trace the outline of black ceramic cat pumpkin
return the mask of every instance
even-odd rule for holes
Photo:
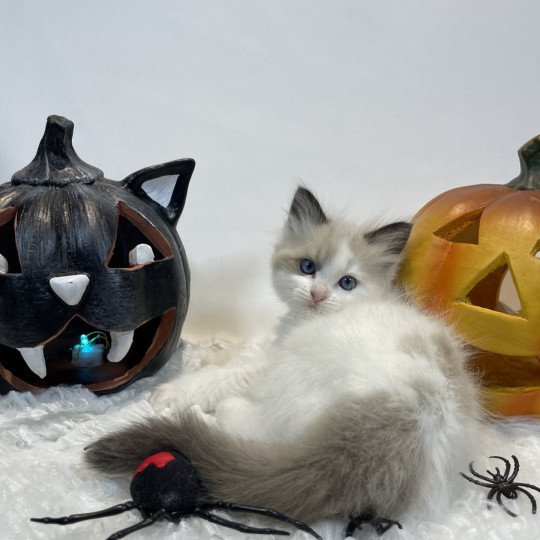
[[[34,161],[13,176],[11,182],[0,186],[0,391],[4,393],[10,390],[33,391],[56,385],[83,385],[97,393],[117,391],[141,377],[152,374],[165,363],[176,346],[187,310],[189,295],[189,271],[184,250],[176,231],[176,224],[184,205],[188,186],[195,164],[190,158],[151,167],[133,173],[120,183],[105,179],[101,170],[84,163],[72,148],[73,123],[62,117],[50,116]]]

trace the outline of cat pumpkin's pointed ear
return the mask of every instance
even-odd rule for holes
[[[388,254],[397,255],[401,254],[410,235],[412,224],[408,222],[394,222],[364,234],[364,238],[371,244],[380,244]]]
[[[290,230],[295,231],[302,228],[305,225],[311,226],[322,225],[329,222],[320,204],[311,191],[301,185],[296,191],[288,214],[287,224]]]
[[[162,164],[153,166],[134,172],[123,180],[122,185],[134,194],[147,202],[162,214],[172,226],[175,226],[183,210],[189,184],[196,162],[192,159],[182,159]]]

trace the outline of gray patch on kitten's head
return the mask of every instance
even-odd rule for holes
[[[279,297],[297,312],[311,315],[336,311],[355,298],[377,295],[390,286],[401,261],[401,253],[410,233],[411,225],[405,222],[398,222],[379,227],[353,224],[340,219],[328,218],[315,196],[306,187],[299,187],[295,193],[283,232],[275,248],[272,261],[274,286]],[[315,310],[308,309],[311,301],[311,289],[321,283],[332,292]],[[338,286],[340,277],[353,276],[359,284],[353,291],[345,291]],[[300,269],[301,259],[309,259],[315,263],[317,271],[314,275],[304,275]]]

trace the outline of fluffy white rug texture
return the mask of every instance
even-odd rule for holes
[[[57,388],[48,390],[37,396],[13,392],[0,398],[0,539],[104,539],[117,530],[132,525],[142,518],[135,509],[120,515],[82,522],[68,526],[48,525],[30,522],[31,517],[55,516],[94,511],[129,500],[129,477],[109,478],[90,471],[82,463],[83,448],[108,431],[154,412],[148,401],[151,390],[157,385],[179,375],[184,362],[184,369],[196,369],[211,345],[185,343],[157,375],[137,382],[125,390],[109,396],[96,396],[82,388]],[[508,507],[519,515],[514,519],[495,504],[490,511],[486,506],[487,490],[462,480],[460,495],[441,517],[401,515],[402,529],[393,528],[383,535],[384,540],[473,539],[492,540],[505,539],[540,540],[540,515],[531,514],[531,501],[522,493],[517,500],[504,499]],[[522,418],[505,420],[495,427],[495,437],[486,442],[486,455],[517,456],[522,464],[517,481],[540,485],[540,420]],[[241,533],[195,518],[190,518],[177,523],[161,521],[128,537],[134,539],[185,540],[254,539],[272,537]],[[346,522],[335,521],[311,524],[326,539],[343,539]],[[232,518],[253,525],[282,527],[276,522],[253,519],[240,514],[228,514]],[[356,531],[355,538],[371,539],[378,538],[369,526],[365,525],[363,531]],[[312,538],[305,533],[289,529],[294,540]],[[487,460],[478,463],[478,470],[482,471],[494,464]],[[540,501],[540,493],[531,491]],[[248,342],[244,347],[257,346]]]

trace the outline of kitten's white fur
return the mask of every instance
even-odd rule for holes
[[[445,510],[453,488],[475,452],[474,443],[483,437],[482,414],[476,385],[465,367],[467,356],[463,345],[444,324],[418,310],[390,286],[411,226],[406,223],[395,223],[374,229],[365,229],[327,218],[315,197],[306,188],[297,189],[283,233],[272,256],[276,291],[289,307],[275,341],[250,357],[247,352],[235,354],[223,365],[207,365],[158,390],[152,399],[157,408],[173,404],[181,411],[149,418],[100,439],[87,450],[84,458],[94,469],[109,472],[130,471],[144,458],[166,448],[184,453],[199,473],[215,498],[271,508],[306,522],[366,514],[397,517],[408,511]]]
[[[222,427],[245,437],[269,440],[291,440],[344,397],[391,389],[397,401],[414,399],[410,387],[411,380],[422,374],[440,389],[441,407],[450,415],[456,413],[452,408],[451,384],[444,370],[463,370],[467,356],[458,338],[439,320],[422,313],[391,286],[401,260],[398,254],[388,254],[385,243],[369,243],[363,238],[374,229],[372,225],[359,226],[337,219],[315,222],[304,212],[299,219],[289,219],[274,252],[273,284],[277,294],[290,308],[278,325],[276,339],[265,347],[245,354],[238,350],[225,365],[209,365],[161,386],[154,391],[150,400],[156,410],[170,407],[182,409],[195,405],[205,412],[213,413]],[[304,257],[322,260],[314,276],[292,271],[279,260],[290,256],[297,260]],[[313,308],[310,291],[319,286],[326,287],[329,293],[327,298]],[[350,292],[340,288],[337,281],[346,274],[358,279],[358,286]],[[441,368],[440,347],[443,341],[451,352],[454,365]],[[473,418],[478,411],[470,410]]]
[[[272,282],[277,295],[287,305],[288,310],[278,323],[274,343],[267,343],[268,348],[244,351],[233,348],[230,361],[224,364],[224,351],[207,360],[209,364],[197,372],[188,373],[177,379],[158,387],[149,399],[156,410],[170,408],[182,409],[198,403],[206,412],[214,411],[218,403],[228,396],[246,394],[248,385],[255,374],[273,364],[275,357],[282,352],[272,350],[281,343],[291,330],[303,322],[339,311],[352,303],[362,308],[361,302],[368,299],[377,302],[390,292],[400,258],[385,252],[384,245],[370,244],[363,240],[364,235],[375,228],[374,224],[360,226],[336,219],[316,226],[307,219],[289,220],[274,251]],[[291,256],[295,261],[301,257],[300,253],[307,257],[326,259],[314,277],[298,272],[292,272],[281,262]],[[329,289],[330,295],[314,309],[311,305],[310,289],[321,284]],[[338,286],[339,278],[349,274],[358,280],[359,285],[351,291],[345,291]],[[326,339],[323,331],[317,339]]]

